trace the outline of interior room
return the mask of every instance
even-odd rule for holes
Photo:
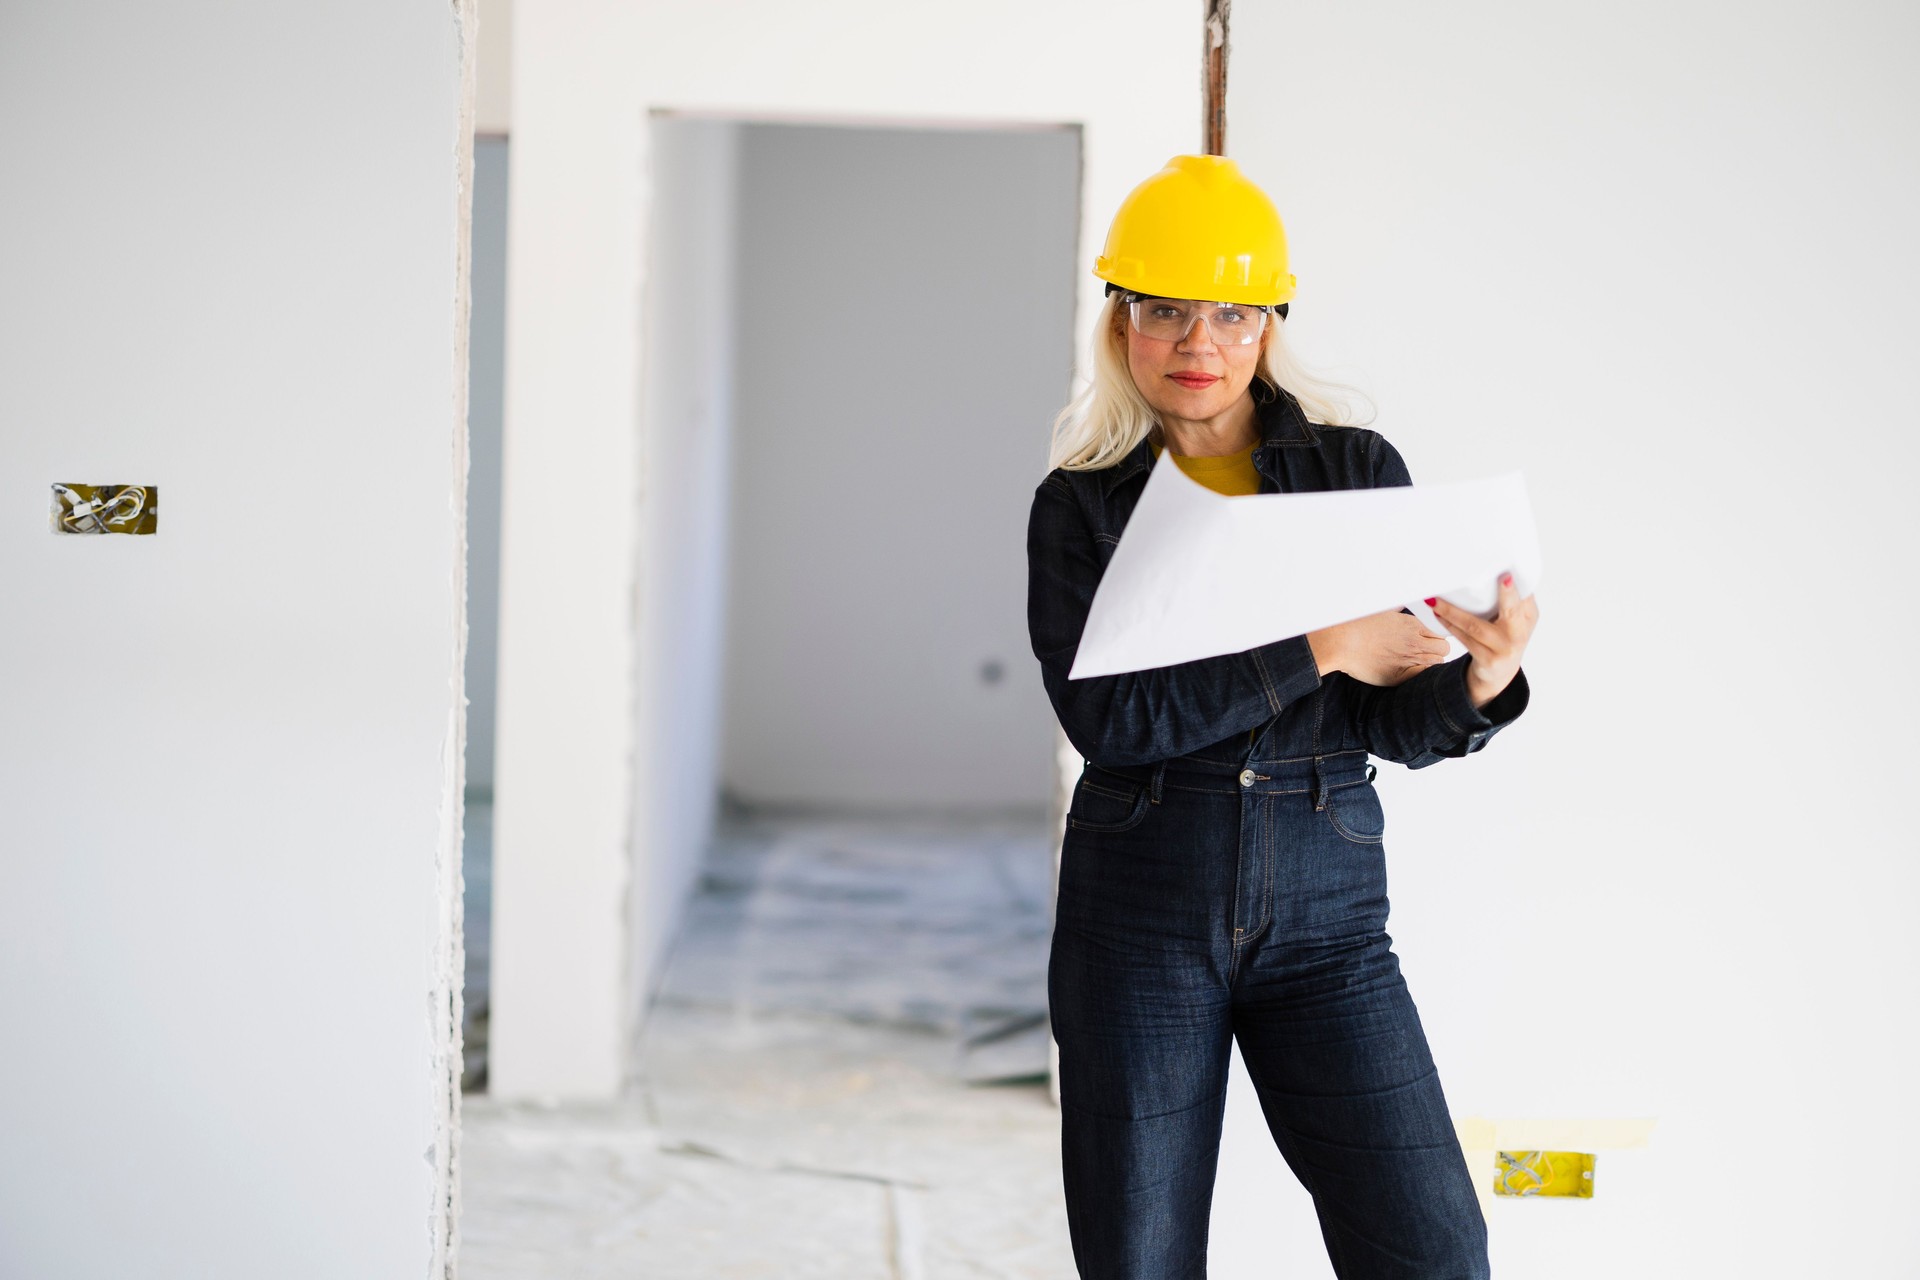
[[[0,1277],[721,1277],[917,1280],[1106,1274],[1091,1250],[1138,1227],[1069,1216],[1074,1034],[1101,1043],[1052,947],[1089,938],[1071,884],[1144,889],[1143,868],[1213,876],[1239,911],[1254,840],[1158,822],[1183,791],[1172,750],[1097,762],[1069,737],[1034,634],[1038,495],[1182,484],[1181,418],[1146,396],[1121,461],[1065,467],[1054,424],[1114,356],[1138,385],[1154,301],[1172,302],[1182,352],[1248,324],[1371,412],[1348,426],[1302,412],[1302,442],[1390,440],[1416,490],[1520,475],[1541,562],[1538,632],[1498,642],[1525,646],[1526,696],[1469,697],[1457,733],[1524,703],[1485,750],[1428,768],[1369,758],[1384,827],[1331,846],[1391,873],[1391,943],[1446,1097],[1437,1149],[1472,1187],[1447,1220],[1504,1276],[1900,1276],[1920,1268],[1898,1157],[1920,1139],[1906,1084],[1920,1042],[1913,676],[1899,657],[1915,622],[1910,351],[1920,15],[1894,4],[1366,5],[1144,0],[912,6],[606,0],[98,5],[0,4],[0,683]],[[1282,1153],[1261,1058],[1222,1032],[1215,1168],[1111,1156],[1142,1187],[1188,1178],[1188,1257],[1134,1275],[1357,1276],[1337,1144]],[[1172,157],[1232,164],[1283,219],[1286,299],[1121,282],[1120,223]],[[1353,571],[1353,524],[1210,557],[1250,600]],[[1333,816],[1316,745],[1297,794],[1240,760],[1210,804]],[[1438,1212],[1439,1182],[1367,1183],[1413,1219]],[[1436,555],[1467,543],[1468,513],[1401,540]],[[1405,628],[1445,619],[1417,593],[1379,615]],[[1176,1113],[1144,1093],[1101,1121],[1144,1124]],[[1140,928],[1177,932],[1181,899],[1163,894]],[[1176,697],[1110,705],[1177,719]],[[1305,465],[1267,434],[1248,456]],[[1282,717],[1277,679],[1245,696]]]

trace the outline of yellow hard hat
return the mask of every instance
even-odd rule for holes
[[[1295,295],[1295,277],[1289,273],[1286,236],[1276,208],[1263,191],[1243,175],[1233,160],[1213,155],[1177,155],[1127,196],[1111,223],[1102,254],[1096,260],[1094,275],[1122,289],[1149,295],[1263,305],[1285,303]]]

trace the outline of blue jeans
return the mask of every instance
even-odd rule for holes
[[[1417,1013],[1387,935],[1384,819],[1365,751],[1277,760],[1181,757],[1150,766],[1085,769],[1074,794],[1064,844],[1049,971],[1050,1015],[1059,1046],[1064,1182],[1074,1257],[1084,1280],[1186,1280],[1205,1276],[1209,1215],[1233,1040],[1237,1040],[1278,1149],[1313,1198],[1332,1266],[1341,1280],[1465,1280],[1489,1275],[1485,1226]]]

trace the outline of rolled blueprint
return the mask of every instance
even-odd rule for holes
[[[1499,574],[1512,571],[1521,595],[1531,594],[1540,577],[1541,557],[1530,503],[1521,473],[1441,485],[1228,497],[1212,492],[1185,474],[1162,453],[1098,587],[1069,677],[1082,678],[1142,670],[1241,651],[1438,595],[1476,612],[1490,613]]]

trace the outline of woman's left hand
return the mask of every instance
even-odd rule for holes
[[[1506,689],[1520,668],[1522,657],[1539,615],[1533,596],[1519,597],[1510,572],[1500,578],[1496,617],[1489,621],[1438,598],[1429,602],[1438,621],[1467,648],[1470,655],[1466,679],[1469,696],[1476,708],[1483,707]]]

